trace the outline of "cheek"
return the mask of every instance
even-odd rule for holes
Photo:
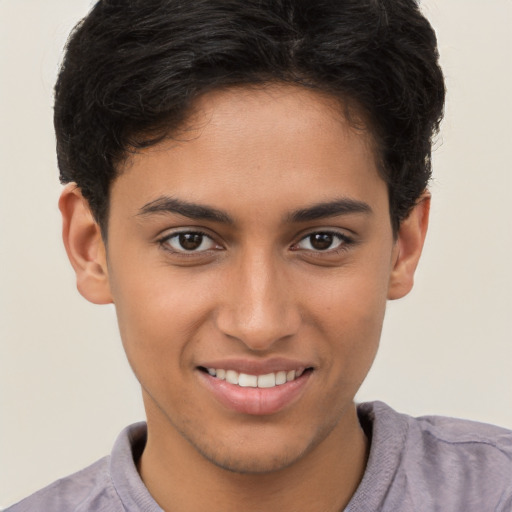
[[[372,363],[377,351],[386,307],[387,273],[375,267],[367,267],[365,271],[356,268],[346,269],[337,276],[325,281],[322,286],[317,287],[317,292],[314,297],[310,296],[310,302],[308,322],[320,333],[320,339],[327,340],[321,345],[325,361],[329,361],[332,369],[337,368],[330,374],[342,380],[344,384],[360,385]]]
[[[196,285],[192,285],[190,281],[170,272],[168,267],[163,267],[151,273],[135,272],[121,266],[111,276],[112,287],[121,337],[129,361],[135,373],[141,378],[147,373],[150,379],[168,379],[172,373],[171,369],[186,366],[189,359],[187,355],[193,345],[196,330],[208,313],[210,302],[205,294],[198,293]]]
[[[351,338],[357,338],[365,333],[380,330],[387,301],[387,285],[389,272],[370,266],[361,269],[354,267],[342,268],[339,272],[334,272],[316,281],[316,286],[311,286],[311,280],[307,280],[309,285],[298,293],[308,298],[308,309],[318,324],[328,332],[332,332],[337,330]]]

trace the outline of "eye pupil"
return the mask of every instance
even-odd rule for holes
[[[312,247],[317,250],[326,250],[330,248],[333,242],[334,236],[328,233],[317,233],[310,236],[310,242]]]
[[[186,250],[194,250],[200,247],[203,241],[203,235],[199,233],[183,233],[179,235],[179,242],[181,247]]]

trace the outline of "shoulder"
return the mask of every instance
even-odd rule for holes
[[[471,421],[439,416],[426,416],[415,418],[395,411],[381,401],[358,406],[363,428],[365,420],[372,430],[370,458],[367,470],[372,476],[372,484],[380,485],[387,490],[384,502],[394,503],[390,510],[435,510],[440,509],[448,511],[463,510],[467,512],[490,510],[499,512],[508,510],[512,497],[512,431],[500,427]],[[409,503],[409,508],[396,508],[398,503]],[[382,474],[388,474],[387,481],[383,481]]]
[[[71,475],[56,481],[9,508],[4,512],[41,512],[45,511],[60,512],[78,512],[84,510],[91,510],[91,504],[95,503],[94,510],[114,512],[123,510],[121,506],[116,507],[117,498],[115,489],[112,484],[109,473],[109,456],[103,458],[86,468]]]
[[[458,496],[459,502],[466,501],[466,510],[484,510],[492,504],[492,510],[501,511],[508,510],[512,499],[512,431],[497,426],[466,420],[436,416],[427,416],[416,418],[408,417],[409,430],[405,451],[411,455],[408,459],[410,463],[418,465],[417,461],[421,460],[422,470],[433,486],[438,489],[439,495],[448,499],[447,495]]]
[[[512,464],[512,431],[498,426],[462,419],[440,416],[428,416],[414,417],[396,412],[392,408],[381,402],[374,402],[359,405],[360,416],[369,420],[375,430],[379,430],[381,434],[391,434],[391,430],[400,433],[405,443],[405,448],[420,450],[424,456],[436,450],[447,450],[451,453],[457,453],[463,457],[470,453],[486,454],[493,459],[493,463]]]
[[[432,464],[464,462],[466,467],[478,472],[489,471],[498,473],[502,470],[508,469],[507,479],[512,483],[512,431],[496,426],[472,421],[440,416],[426,416],[417,418],[407,417],[408,427],[408,445],[419,447],[424,458]]]
[[[161,510],[149,494],[138,474],[135,461],[139,458],[145,444],[147,435],[146,424],[142,422],[128,426],[120,433],[109,456],[103,458],[86,468],[69,476],[55,482],[9,508],[5,512],[121,512],[128,510],[142,510],[160,512]]]

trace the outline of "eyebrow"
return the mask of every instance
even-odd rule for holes
[[[296,223],[317,220],[342,215],[362,213],[371,214],[373,209],[365,202],[349,198],[341,198],[334,200],[315,204],[309,207],[293,211],[288,216],[288,221]]]
[[[142,207],[137,215],[142,216],[147,216],[152,214],[173,213],[195,220],[209,220],[226,224],[234,224],[233,220],[227,213],[212,207],[201,205],[171,197],[164,196],[146,204]]]
[[[211,207],[190,202],[167,196],[163,196],[144,205],[138,212],[137,216],[148,216],[154,214],[164,214],[168,213],[177,214],[195,220],[208,220],[226,224],[234,224],[234,220],[224,211]],[[286,215],[285,220],[292,223],[297,223],[310,221],[342,215],[362,213],[368,214],[372,213],[371,207],[365,202],[349,198],[342,198],[315,204],[311,206],[293,211]]]

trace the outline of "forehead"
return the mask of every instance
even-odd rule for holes
[[[296,146],[299,141],[311,142],[312,134],[318,151],[314,156],[315,160],[324,149],[342,146],[347,139],[357,137],[362,144],[358,144],[358,149],[371,153],[373,149],[373,138],[364,121],[362,112],[352,103],[322,92],[303,87],[279,83],[256,86],[242,86],[214,91],[203,95],[196,101],[190,114],[178,133],[178,140],[192,140],[201,136],[205,148],[209,142],[215,150],[223,148],[227,152],[237,149],[239,144],[247,151],[252,151],[258,155],[255,161],[272,156],[272,150],[278,145],[282,153],[290,148],[295,155],[300,148]],[[305,144],[301,147],[305,154],[310,148],[310,144]]]
[[[335,98],[301,87],[282,85],[272,85],[263,87],[239,87],[207,93],[200,98],[182,128],[169,140],[131,156],[113,186],[112,207],[119,198],[129,199],[135,204],[145,204],[156,199],[163,194],[216,206],[228,203],[233,208],[260,210],[267,209],[270,202],[275,201],[294,209],[303,204],[347,196],[357,200],[385,189],[377,169],[371,136],[358,119],[357,126],[346,120],[344,106]]]

